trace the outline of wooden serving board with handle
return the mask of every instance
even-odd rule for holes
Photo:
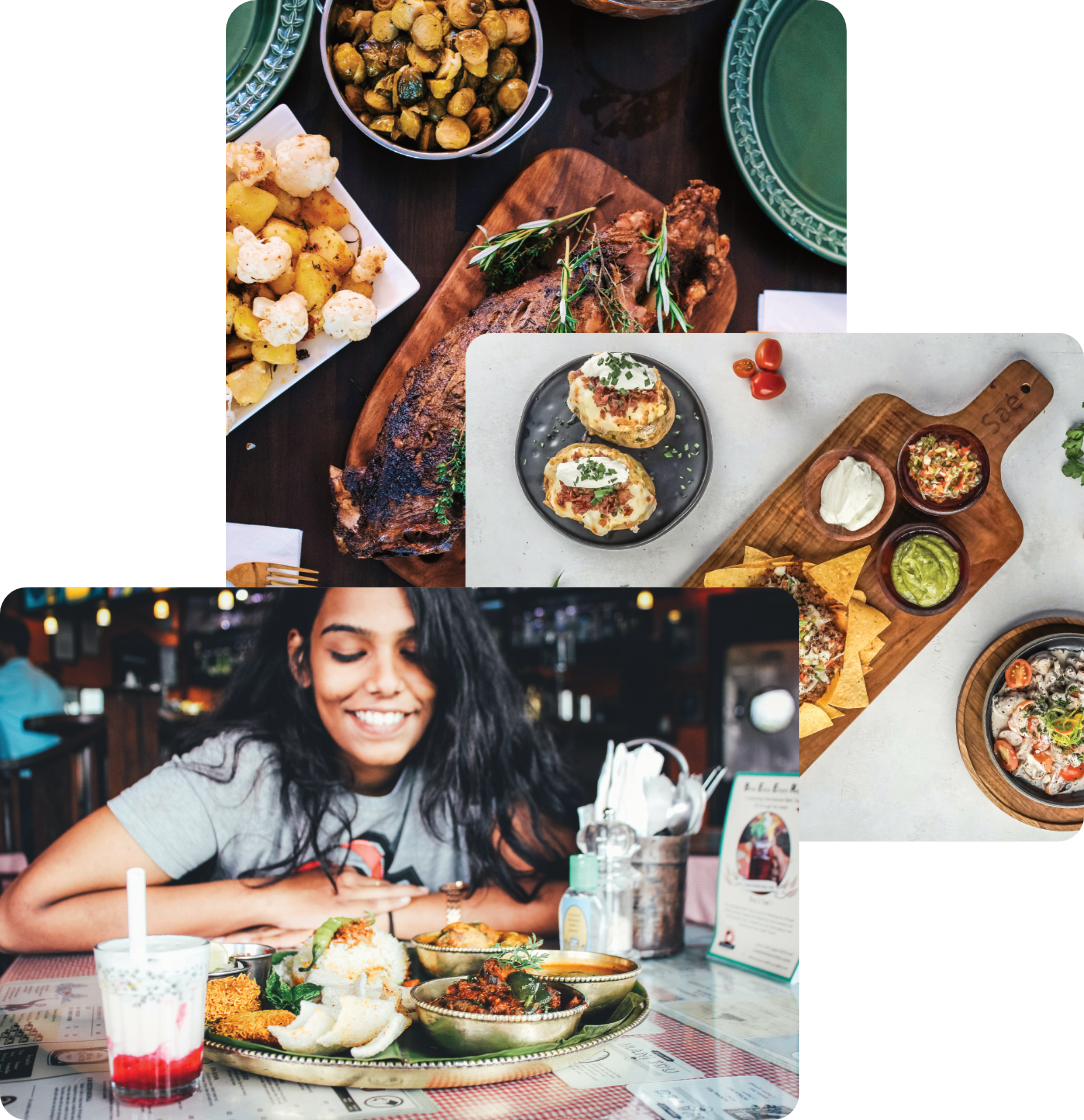
[[[889,616],[891,624],[880,635],[886,644],[873,660],[865,681],[870,703],[1016,551],[1023,539],[1023,524],[1001,484],[1001,462],[1008,445],[1048,404],[1054,393],[1049,381],[1025,360],[1011,363],[966,408],[947,416],[930,416],[890,393],[867,397],[815,448],[805,460],[684,583],[689,587],[701,587],[706,572],[742,562],[744,546],[750,545],[776,556],[790,554],[815,563],[869,544],[872,548],[857,584],[871,604]],[[803,507],[803,482],[806,471],[818,456],[836,447],[859,446],[878,455],[892,471],[905,439],[915,430],[933,423],[953,424],[968,429],[982,440],[990,458],[990,481],[985,495],[971,508],[943,518],[928,518],[898,496],[894,512],[878,534],[844,545],[832,540],[817,529]],[[962,539],[971,561],[970,581],[957,606],[932,617],[913,616],[895,608],[880,588],[875,571],[880,540],[902,524],[931,520],[942,522]],[[829,728],[799,740],[799,773],[804,772],[863,710],[847,709]]]
[[[567,148],[544,152],[518,176],[489,212],[482,223],[491,235],[509,230],[523,222],[564,215],[598,203],[597,225],[602,229],[627,210],[640,209],[658,213],[664,205],[604,161],[582,150]],[[457,322],[482,301],[486,292],[480,271],[465,264],[483,236],[475,230],[374,385],[359,416],[346,455],[346,466],[364,467],[372,455],[388,412],[409,370],[427,357],[431,349]],[[450,552],[434,557],[393,557],[383,561],[403,578],[418,586],[462,586],[465,578],[465,548],[462,534]],[[737,293],[735,276],[728,262],[722,284],[696,307],[691,324],[697,332],[724,332],[734,311]],[[675,192],[687,184],[675,182]]]

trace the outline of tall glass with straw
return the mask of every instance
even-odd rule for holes
[[[127,871],[128,937],[102,941],[94,950],[96,972],[101,991],[114,1099],[132,1106],[165,1104],[187,1098],[199,1088],[201,1077],[206,988],[209,965],[209,943],[205,938],[183,935],[151,935],[147,933],[145,872],[140,867]]]

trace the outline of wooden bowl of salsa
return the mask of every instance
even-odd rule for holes
[[[899,494],[914,508],[934,516],[946,516],[965,510],[977,502],[986,492],[990,475],[990,463],[987,451],[979,438],[967,429],[951,425],[931,425],[911,433],[901,447],[896,469]],[[940,497],[937,492],[941,485],[932,479],[914,478],[911,473],[911,447],[926,439],[932,439],[930,450],[936,455],[949,458],[949,468],[960,451],[966,451],[973,457],[971,475],[979,474],[976,482],[954,495]]]
[[[620,956],[590,952],[588,951],[545,951],[545,959],[539,967],[528,970],[550,981],[574,986],[587,1002],[586,1020],[604,1018],[631,991],[642,971],[637,962]]]

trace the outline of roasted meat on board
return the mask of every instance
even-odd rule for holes
[[[488,333],[544,333],[560,297],[560,270],[555,268],[508,291],[487,297],[439,341],[426,360],[409,371],[390,409],[371,459],[364,468],[331,469],[330,480],[336,514],[335,536],[341,552],[363,558],[434,554],[447,551],[464,528],[464,505],[459,496],[446,511],[447,524],[440,524],[434,508],[446,484],[438,480],[439,467],[453,455],[453,435],[464,426],[466,350],[475,337]],[[716,288],[724,272],[730,239],[718,233],[716,207],[720,190],[694,179],[666,207],[671,281],[687,319],[701,300]],[[643,234],[655,235],[661,218],[644,211],[628,211],[597,235],[603,256],[617,279],[615,290],[630,316],[647,331],[655,321],[654,297],[645,293],[648,258]],[[610,326],[595,294],[586,294],[573,306],[578,332],[603,332]]]

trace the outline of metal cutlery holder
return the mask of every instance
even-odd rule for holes
[[[684,918],[687,868],[690,845],[690,835],[658,836],[641,838],[639,850],[632,858],[633,868],[641,873],[641,877],[634,894],[633,927],[633,944],[641,958],[667,957],[675,955],[684,949]]]

